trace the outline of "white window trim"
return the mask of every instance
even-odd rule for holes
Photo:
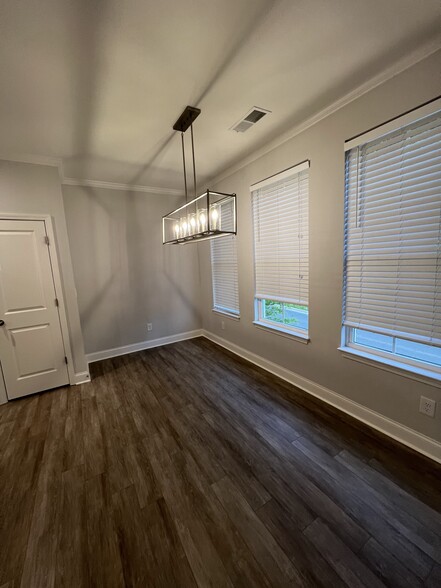
[[[219,307],[212,307],[212,312],[223,316],[234,320],[240,320],[240,314],[238,313],[234,313],[225,309],[223,309]]]
[[[377,139],[382,136],[406,126],[435,113],[441,109],[441,98],[438,98],[430,102],[403,115],[397,117],[390,121],[380,125],[371,130],[366,132],[346,141],[344,147],[345,152],[356,147]]]
[[[303,333],[299,331],[296,332],[277,326],[273,323],[255,320],[253,323],[256,327],[270,333],[285,337],[305,344],[308,344],[310,340],[309,335]]]
[[[343,345],[337,349],[342,352],[343,357],[352,360],[396,374],[409,379],[418,381],[436,387],[441,388],[441,374],[409,365],[401,362],[383,358],[383,357]]]
[[[256,326],[262,328],[268,331],[274,331],[278,334],[301,341],[303,343],[308,343],[310,339],[308,330],[306,331],[285,325],[280,325],[275,322],[267,320],[263,317],[262,302],[263,299],[255,297],[255,317],[258,317],[252,322]],[[272,300],[274,298],[266,298]]]
[[[370,362],[377,362],[382,364],[389,365],[397,370],[413,373],[424,378],[439,381],[441,387],[441,368],[435,365],[431,368],[429,363],[402,356],[389,352],[373,348],[353,342],[352,339],[353,329],[358,327],[350,327],[344,326],[342,330],[342,344],[340,350],[353,355],[370,360]],[[377,331],[370,330],[375,333]]]
[[[255,292],[254,299],[254,319],[253,324],[257,327],[266,331],[292,339],[304,343],[310,342],[309,331],[309,327],[307,331],[284,325],[279,325],[275,322],[269,321],[263,317],[262,304],[263,299],[273,300],[288,303],[297,303],[294,301],[289,301],[276,296],[269,295],[265,296]],[[310,169],[310,160],[307,159],[294,166],[277,173],[251,185],[250,190],[251,194],[257,190],[270,186],[276,182]],[[308,308],[309,315],[309,304],[307,304]],[[309,198],[308,200],[308,209],[309,207]]]
[[[250,190],[251,193],[259,189],[261,189],[274,183],[290,177],[294,174],[296,174],[306,170],[310,168],[310,160],[306,160],[281,172],[275,174],[251,185]]]
[[[357,344],[351,341],[353,329],[358,328],[381,334],[386,334],[393,337],[417,341],[417,337],[410,337],[405,333],[401,336],[396,333],[389,333],[363,326],[342,325],[342,340],[341,345],[338,349],[342,352],[344,357],[383,369],[414,380],[420,381],[433,386],[441,387],[441,369],[434,365],[432,370],[429,363],[399,356],[396,354]],[[344,148],[345,152],[379,138],[403,127],[423,119],[441,110],[441,97],[423,105],[374,128],[345,142]]]

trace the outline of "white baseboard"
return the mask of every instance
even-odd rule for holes
[[[441,464],[441,444],[434,440],[424,435],[347,398],[329,389],[299,375],[218,336],[210,332],[203,330],[202,335],[208,339],[256,365],[277,376],[338,409],[403,444]]]
[[[110,358],[151,348],[165,345],[197,337],[203,336],[256,365],[288,382],[386,435],[441,464],[441,443],[380,414],[333,391],[260,356],[203,329],[191,331],[111,349],[101,351],[85,355],[88,363]],[[87,372],[76,374],[78,378],[77,384],[89,381]]]
[[[91,353],[86,355],[86,359],[89,364],[97,361],[148,349],[173,343],[201,336],[203,333],[202,329],[201,329],[191,331],[146,341],[139,342],[134,344],[119,347]]]
[[[89,371],[84,371],[86,372],[79,372],[74,374],[74,378],[71,382],[70,381],[71,385],[78,385],[87,383],[91,381]]]

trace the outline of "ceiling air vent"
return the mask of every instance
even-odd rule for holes
[[[271,111],[256,107],[253,107],[246,115],[230,129],[242,133],[246,131],[260,120],[267,114],[271,112]]]

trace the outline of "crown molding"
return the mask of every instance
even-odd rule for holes
[[[182,190],[176,189],[150,186],[136,185],[95,180],[70,178],[62,177],[62,184],[64,185],[79,186],[97,188],[116,190],[122,191],[139,192],[160,195],[165,195],[182,196]]]
[[[69,185],[108,189],[124,191],[139,192],[160,195],[183,196],[183,190],[168,188],[151,186],[133,185],[122,183],[116,183],[104,181],[73,178],[68,178],[64,176],[63,167],[63,160],[59,158],[47,156],[6,154],[0,152],[0,161],[8,161],[12,162],[38,165],[55,167],[58,169],[60,180],[62,185]]]
[[[62,166],[62,162],[61,158],[58,158],[49,156],[27,155],[18,155],[3,153],[0,152],[0,160],[14,162],[56,167],[61,170]]]
[[[292,127],[262,147],[257,149],[234,164],[226,168],[215,176],[210,179],[209,183],[214,186],[219,182],[229,177],[235,173],[288,141],[360,97],[396,76],[406,70],[427,58],[441,49],[441,40],[437,39],[428,43],[421,48],[407,56],[401,59],[393,65],[383,71],[333,103],[301,123]]]
[[[394,64],[333,103],[301,123],[296,125],[234,164],[227,167],[215,176],[212,176],[208,183],[215,185],[266,154],[270,152],[360,97],[433,54],[441,49],[441,39],[435,39]],[[58,167],[60,178],[62,184],[127,191],[163,195],[183,196],[182,190],[177,189],[109,182],[105,181],[71,178],[64,177],[63,166],[63,159],[49,156],[4,154],[0,152],[0,160]]]

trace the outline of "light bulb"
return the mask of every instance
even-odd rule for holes
[[[211,229],[214,230],[219,230],[220,226],[220,212],[217,205],[213,205],[210,209]]]
[[[205,209],[199,209],[197,213],[197,219],[198,233],[202,233],[206,231],[207,216],[206,211]]]
[[[197,228],[196,217],[195,213],[191,213],[188,218],[189,230],[190,235],[194,235],[197,231]]]
[[[176,238],[180,237],[179,236],[180,228],[178,223],[176,223],[174,227],[175,235]]]
[[[187,232],[187,221],[185,217],[184,217],[180,219],[180,237],[182,238],[186,236]]]

